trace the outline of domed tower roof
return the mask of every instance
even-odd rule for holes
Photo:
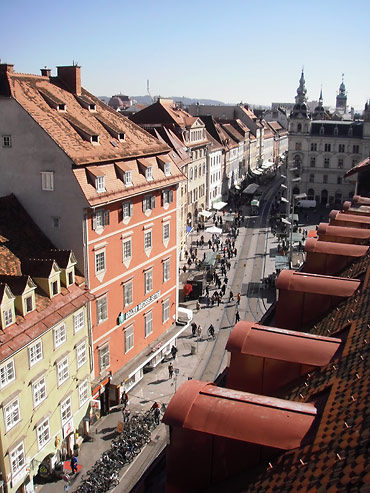
[[[339,93],[336,98],[336,109],[342,111],[342,112],[346,112],[347,104],[347,97],[346,90],[344,82],[344,74],[342,74],[342,81],[339,87]]]
[[[308,112],[307,99],[306,95],[307,91],[305,85],[304,72],[302,68],[301,76],[299,82],[299,86],[297,89],[297,95],[295,98],[296,102],[291,113],[290,117],[296,117],[300,116],[308,119]]]

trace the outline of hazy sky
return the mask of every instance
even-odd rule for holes
[[[308,100],[317,100],[322,86],[325,105],[333,106],[343,73],[350,106],[361,109],[370,97],[369,28],[370,0],[252,0],[134,0],[63,0],[14,0],[4,1],[1,8],[0,61],[14,64],[16,72],[39,74],[41,66],[51,68],[54,76],[58,65],[70,65],[76,61],[82,68],[82,85],[97,96],[118,94],[145,95],[149,78],[151,95],[217,99],[226,102],[245,102],[268,105],[272,102],[294,102],[302,65],[304,67]]]

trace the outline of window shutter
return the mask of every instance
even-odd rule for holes
[[[109,225],[110,221],[110,215],[109,210],[104,210],[103,215],[103,222],[104,226]]]
[[[165,192],[163,190],[161,193],[161,206],[163,206],[165,202],[164,197]]]
[[[151,201],[151,209],[154,209],[155,207],[155,195],[152,195],[150,199]]]
[[[129,204],[129,216],[132,217],[133,215],[133,204],[131,201]]]
[[[170,190],[169,193],[169,203],[172,203],[173,201],[173,190]]]
[[[96,215],[94,212],[92,220],[92,226],[93,230],[96,230]]]
[[[142,204],[142,209],[144,213],[146,210],[146,198],[144,197]]]

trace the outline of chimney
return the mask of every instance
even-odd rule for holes
[[[62,80],[66,87],[69,91],[76,95],[81,95],[81,79],[80,66],[74,65],[72,66],[61,66],[57,67],[57,76]]]
[[[46,68],[41,68],[40,71],[41,69],[41,74],[43,77],[47,77],[50,78],[51,74],[51,69],[49,69],[45,67]]]
[[[7,97],[11,96],[11,91],[8,78],[8,74],[10,74],[14,72],[14,65],[10,64],[2,63],[0,63],[0,95],[3,96],[7,96]]]
[[[12,64],[0,63],[0,73],[7,73],[5,72],[13,73],[14,71],[14,65]]]

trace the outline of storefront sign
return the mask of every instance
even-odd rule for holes
[[[92,400],[91,403],[91,408],[94,409],[100,410],[101,408],[101,404],[100,400]]]
[[[66,438],[69,434],[73,432],[73,418],[71,418],[63,427],[63,437]]]
[[[148,298],[134,307],[132,309],[125,313],[125,319],[127,319],[131,317],[137,313],[151,303],[157,299],[160,295],[160,291],[158,291],[152,295]]]

